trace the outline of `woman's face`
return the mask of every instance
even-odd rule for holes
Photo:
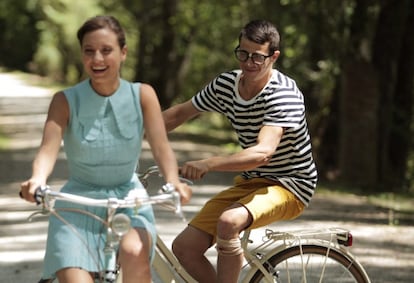
[[[125,45],[122,49],[119,45],[117,35],[111,30],[107,28],[103,28],[85,34],[83,38],[81,50],[82,54],[82,62],[85,70],[93,82],[98,83],[108,82],[115,79],[118,80],[120,71],[121,63],[126,59],[127,49]]]

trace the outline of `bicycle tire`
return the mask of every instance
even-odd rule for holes
[[[365,275],[366,273],[356,264],[354,260],[344,254],[339,250],[317,245],[303,245],[302,247],[298,246],[291,247],[272,256],[265,262],[264,267],[272,273],[274,277],[274,282],[281,283],[300,282],[315,283],[313,282],[358,283],[369,283],[370,281]],[[254,283],[267,282],[264,278],[264,274],[258,269],[248,283]],[[305,272],[307,281],[303,281],[303,268],[302,262],[305,262],[306,266]],[[323,267],[325,259],[326,263],[324,271]],[[326,254],[328,258],[326,260]]]

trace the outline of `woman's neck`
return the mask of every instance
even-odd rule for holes
[[[119,87],[120,83],[120,79],[118,77],[117,79],[110,82],[106,82],[102,83],[94,81],[91,80],[90,82],[91,86],[98,95],[103,96],[110,96],[116,92],[116,91]]]

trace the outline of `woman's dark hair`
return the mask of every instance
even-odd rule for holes
[[[240,33],[239,38],[239,43],[243,36],[249,40],[259,44],[264,44],[269,42],[269,50],[270,54],[279,49],[280,40],[280,36],[278,31],[276,27],[271,23],[267,21],[263,20],[253,20],[244,26]]]
[[[100,15],[101,16],[96,16],[87,20],[79,29],[77,33],[77,37],[80,44],[82,46],[83,39],[86,34],[100,29],[107,28],[113,31],[117,35],[119,47],[122,48],[126,45],[126,39],[124,31],[119,22],[116,18],[112,16]]]

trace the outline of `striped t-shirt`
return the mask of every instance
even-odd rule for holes
[[[213,80],[202,90],[192,98],[193,105],[200,111],[205,111],[222,113],[228,118],[237,134],[239,143],[244,149],[255,145],[260,130],[263,125],[272,125],[284,128],[284,133],[278,146],[269,163],[253,170],[242,172],[245,178],[263,177],[280,182],[293,193],[307,206],[315,190],[317,179],[317,170],[312,156],[311,143],[305,116],[305,108],[303,95],[297,87],[295,81],[275,69],[270,80],[260,93],[253,98],[247,101],[240,97],[238,90],[241,72],[240,70],[222,73]]]

